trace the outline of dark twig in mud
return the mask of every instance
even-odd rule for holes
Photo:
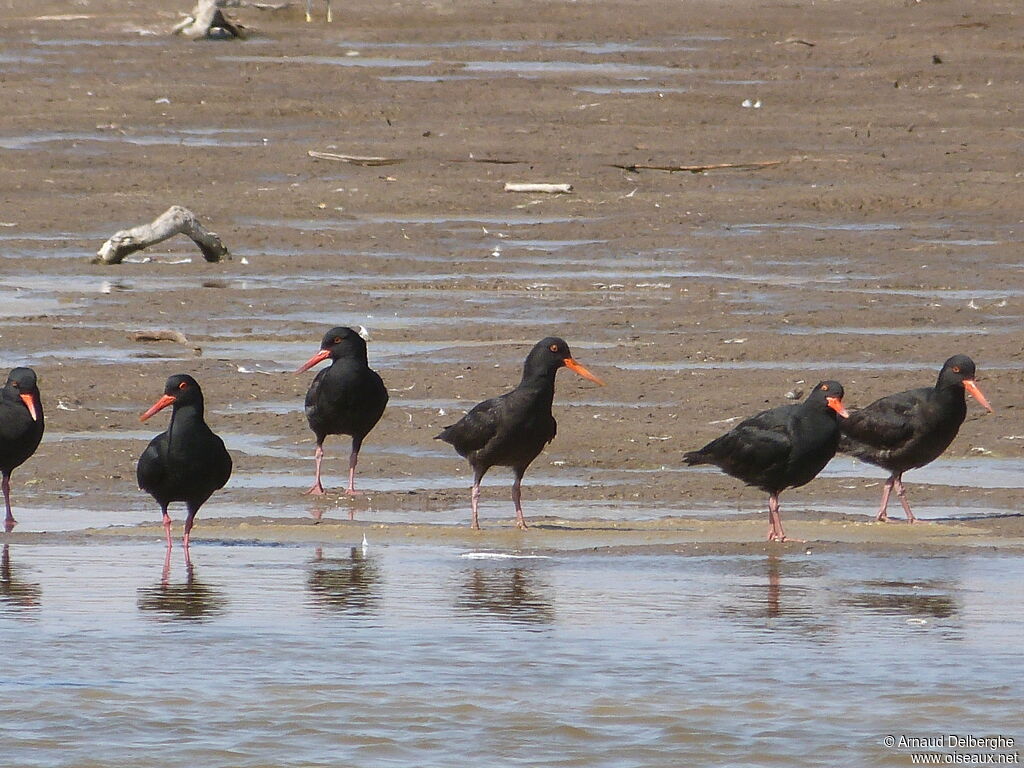
[[[769,161],[734,163],[724,163],[689,165],[666,165],[644,164],[611,164],[611,167],[622,169],[634,173],[643,170],[654,170],[670,172],[684,172],[699,173],[711,170],[733,169],[738,170],[753,170],[780,165],[788,161],[782,160]]]

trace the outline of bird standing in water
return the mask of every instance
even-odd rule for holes
[[[325,493],[321,481],[321,467],[323,456],[323,443],[327,435],[344,434],[352,436],[347,494],[355,495],[355,471],[362,442],[382,417],[389,398],[387,390],[380,376],[368,366],[367,343],[354,329],[346,327],[334,327],[324,335],[319,352],[299,368],[295,373],[301,373],[329,358],[333,364],[318,373],[309,387],[305,400],[305,412],[309,425],[316,437],[315,462],[315,481],[307,493],[317,495]]]
[[[145,421],[168,405],[173,407],[168,429],[154,438],[139,458],[137,469],[137,477],[140,488],[151,494],[160,506],[166,535],[167,547],[171,547],[171,519],[167,510],[170,503],[180,501],[187,504],[187,516],[184,527],[183,544],[187,560],[189,555],[190,532],[199,509],[213,494],[227,483],[232,471],[232,461],[221,438],[214,433],[204,420],[204,397],[198,382],[186,373],[168,377],[163,395],[139,419]]]
[[[44,416],[35,372],[26,366],[12,369],[0,394],[0,471],[2,475],[2,490],[6,507],[5,532],[10,533],[16,525],[10,501],[10,479],[12,471],[33,455],[39,444],[44,431]]]
[[[894,488],[910,523],[917,521],[906,498],[901,476],[907,470],[924,466],[939,457],[953,441],[966,417],[965,391],[989,412],[993,410],[975,382],[976,368],[974,361],[966,355],[955,355],[944,363],[934,387],[916,388],[884,397],[853,413],[841,426],[842,434],[839,450],[886,469],[891,473],[884,486],[880,507],[876,517],[877,521],[888,521],[887,506],[891,493]]]
[[[561,338],[549,337],[537,342],[525,360],[521,382],[514,390],[495,398],[479,403],[458,422],[444,429],[436,438],[451,444],[460,455],[468,459],[475,475],[471,491],[472,529],[479,529],[478,508],[481,480],[488,470],[495,465],[512,467],[514,474],[512,493],[518,529],[528,529],[521,506],[521,480],[527,468],[556,434],[556,422],[552,414],[555,374],[563,366],[602,386],[603,382],[573,358],[566,342]]]
[[[835,455],[839,440],[839,419],[848,415],[843,405],[843,387],[836,381],[819,382],[803,403],[782,406],[762,412],[740,423],[729,432],[717,438],[698,450],[683,454],[686,464],[714,464],[731,476],[769,493],[769,541],[787,541],[779,511],[779,495],[786,488],[799,487],[811,481]]]

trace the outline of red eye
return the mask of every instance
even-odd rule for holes
[[[955,373],[960,373],[961,371],[960,367],[958,366],[954,366],[951,370]]]
[[[186,389],[188,385],[187,382],[183,381],[178,385],[178,389],[182,390]]]
[[[340,344],[342,341],[343,340],[339,337],[335,337],[333,340],[333,343],[336,344]]]
[[[829,390],[829,386],[827,384],[823,384],[821,387],[822,392],[823,391],[827,391]]]
[[[556,354],[559,350],[559,348],[557,344],[551,344],[549,348],[551,352],[556,352]]]

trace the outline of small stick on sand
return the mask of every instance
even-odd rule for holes
[[[128,255],[165,240],[177,234],[184,234],[193,240],[200,249],[207,262],[217,262],[224,258],[230,259],[230,254],[217,235],[206,230],[199,222],[194,213],[183,207],[175,205],[167,210],[151,223],[137,226],[131,229],[118,231],[99,249],[92,263],[119,264]]]
[[[404,158],[393,158],[377,156],[358,156],[309,150],[307,155],[315,159],[331,160],[364,166],[380,166],[396,164],[404,161]]]
[[[506,182],[504,186],[504,191],[509,192],[544,193],[554,194],[561,193],[570,193],[574,190],[571,184],[563,183],[524,183]]]

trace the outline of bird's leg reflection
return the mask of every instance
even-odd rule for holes
[[[771,554],[766,560],[768,581],[767,588],[767,614],[768,618],[775,618],[781,615],[781,607],[780,598],[781,594],[780,577],[780,560],[777,555]]]
[[[0,554],[0,605],[8,605],[20,609],[29,608],[34,609],[40,606],[42,590],[38,584],[23,581],[17,578],[12,565],[9,545],[5,543]]]
[[[503,567],[494,569],[477,567],[467,571],[467,577],[457,604],[461,608],[468,609],[478,614],[495,615],[516,623],[549,624],[554,621],[554,608],[546,593],[548,587],[542,576],[532,569],[516,567],[510,568]]]
[[[185,583],[174,583],[171,578],[171,552],[167,549],[161,571],[160,581],[152,586],[139,588],[137,605],[140,611],[151,613],[161,619],[201,621],[222,613],[227,601],[222,595],[221,591],[203,583],[198,577],[195,566],[187,559],[185,566]]]
[[[325,557],[321,546],[314,550],[313,564],[307,580],[307,585],[312,601],[321,609],[367,615],[373,612],[379,602],[378,586],[381,580],[380,568],[372,557],[367,556],[360,547],[351,547],[347,557]]]
[[[162,573],[161,586],[166,589],[169,583],[171,560],[171,548],[169,547],[165,550],[165,555]]]

